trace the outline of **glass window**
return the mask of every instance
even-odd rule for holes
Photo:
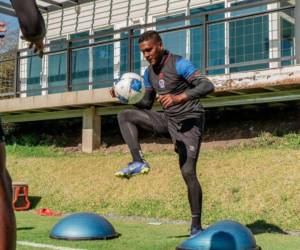
[[[222,24],[213,24],[208,26],[208,67],[218,66],[225,65],[225,27],[224,23],[220,23]],[[214,75],[212,74],[223,74],[225,71],[225,69],[217,69],[215,70],[210,70],[209,69],[208,74]]]
[[[62,52],[55,53],[55,50],[56,51],[67,48],[66,47],[66,39],[60,39],[58,40],[50,41],[50,52],[52,52],[56,54],[51,54],[48,57],[48,92],[49,94],[53,93],[57,93],[64,92],[66,89],[66,73],[67,67],[66,62],[67,58],[67,54],[66,52]]]
[[[41,88],[40,75],[42,71],[42,59],[38,56],[31,56],[34,53],[31,51],[27,54],[32,57],[29,57],[27,60],[27,96],[31,96],[40,95],[41,93]]]
[[[113,81],[114,77],[114,47],[113,42],[101,45],[100,45],[93,48],[93,88],[100,88],[112,86]],[[94,42],[102,42],[109,41],[113,39],[113,34],[108,34],[113,32],[113,28],[99,31],[95,31],[95,37]]]
[[[124,32],[122,33],[121,34],[121,39],[122,39],[120,43],[121,49],[120,47],[121,52],[120,61],[120,75],[124,74],[130,70],[128,63],[128,57],[129,49],[128,51],[129,42],[128,37],[129,39],[128,32]],[[132,71],[138,74],[140,74],[141,62],[141,54],[139,49],[138,38],[140,34],[140,30],[135,30],[134,32],[133,49],[133,58],[134,62],[133,63],[133,67],[134,67]]]
[[[224,41],[225,37],[224,25],[222,22],[221,24],[208,25],[208,66],[216,66],[225,64],[225,45]],[[201,69],[204,67],[203,62],[203,48],[204,50],[203,41],[203,28],[201,25],[200,27],[192,28],[190,32],[191,56],[190,58],[194,65]],[[224,8],[224,3],[207,6],[191,9],[191,16],[210,11]],[[191,19],[191,25],[202,24],[204,21],[204,17],[198,17]],[[211,15],[208,16],[208,20],[216,20],[224,18],[224,12],[219,14]],[[219,74],[224,73],[224,69],[219,69],[217,70],[211,70],[207,73],[212,74]]]
[[[186,30],[178,30],[180,31],[175,31],[163,33],[161,33],[161,37],[163,41],[164,47],[172,53],[186,57]],[[173,28],[185,26],[185,20],[177,21],[166,23],[158,23],[161,21],[170,21],[175,18],[183,17],[186,15],[182,14],[178,14],[176,15],[163,17],[161,18],[157,18],[156,30],[161,31]]]
[[[72,34],[70,37],[71,39],[82,38],[84,39],[80,41],[76,41],[72,42],[72,48],[74,48],[72,51],[72,90],[78,91],[79,90],[87,90],[89,86],[89,48],[76,49],[77,46],[80,46],[89,44],[89,40],[88,38],[89,34],[88,30],[87,32],[84,32],[76,34]]]
[[[229,42],[229,60],[230,64],[243,63],[252,62],[250,61],[269,59],[269,18],[267,14],[263,16],[246,18],[241,20],[233,21],[229,22],[229,33],[230,37]],[[267,5],[257,7],[249,8],[231,12],[231,16],[237,16],[256,13],[261,12],[267,10]],[[245,66],[235,67],[230,68],[230,72],[237,72],[241,71],[261,69],[270,67],[268,63],[264,63],[262,64],[258,64]],[[251,1],[242,1],[237,3],[232,3],[231,7],[232,6],[243,4],[247,2],[253,2]]]
[[[286,57],[295,56],[295,47],[294,43],[295,33],[295,25],[291,22],[290,22],[289,18],[285,18],[285,15],[282,15],[280,19],[281,31],[281,57]],[[293,60],[288,59],[281,62],[283,66],[293,64]],[[285,14],[289,16],[293,19],[294,19],[294,11],[288,10],[290,11],[285,11]]]

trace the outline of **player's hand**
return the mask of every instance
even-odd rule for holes
[[[34,53],[38,53],[39,57],[42,58],[44,54],[44,44],[43,39],[38,40],[33,42],[26,38],[27,37],[21,36],[21,40],[22,39],[28,42],[29,42],[29,49],[34,48]]]
[[[114,89],[115,88],[111,88],[109,91],[109,92],[111,96],[111,97],[115,98],[116,96]]]
[[[163,108],[167,108],[173,106],[173,105],[186,102],[188,98],[186,94],[184,93],[182,93],[178,95],[167,94],[165,95],[160,95],[158,96],[158,100],[162,106]]]
[[[30,43],[29,48],[34,48],[34,53],[38,53],[39,57],[42,58],[44,53],[44,45],[43,40],[37,40],[39,41],[32,42]]]

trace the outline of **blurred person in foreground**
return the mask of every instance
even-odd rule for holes
[[[16,250],[16,225],[12,202],[12,181],[6,167],[5,138],[0,119],[0,250]],[[39,54],[41,58],[43,55],[43,49],[44,47],[43,40],[46,33],[45,22],[34,0],[11,0],[11,3],[14,9],[19,22],[23,37],[23,39],[30,43],[29,48],[34,47],[34,52]],[[4,34],[7,30],[6,24],[0,21],[0,31]],[[2,39],[6,36],[2,35]]]

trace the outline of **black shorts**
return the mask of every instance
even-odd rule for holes
[[[144,110],[151,118],[153,122],[154,133],[159,136],[164,136],[168,135],[170,136],[175,147],[175,150],[178,154],[185,155],[192,158],[197,158],[199,153],[200,146],[202,141],[204,125],[204,114],[198,118],[192,118],[184,120],[179,123],[172,121],[166,117],[163,112],[159,112],[148,110]]]
[[[2,127],[1,120],[0,121],[0,143],[4,142],[5,140],[4,132]]]

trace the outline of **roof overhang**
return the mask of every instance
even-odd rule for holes
[[[3,14],[11,16],[15,16],[15,12],[11,5],[11,4],[6,3],[4,2],[0,2],[0,13]]]
[[[59,10],[63,8],[67,8],[78,5],[86,3],[96,1],[94,0],[37,0],[37,4],[39,8],[42,12],[48,12],[55,11]]]
[[[37,0],[36,2],[38,7],[42,13],[60,10],[64,8],[68,8],[74,6],[86,3],[96,1],[94,0]],[[2,13],[6,15],[15,16],[15,12],[13,8],[10,4],[3,2],[0,1],[0,13]]]

